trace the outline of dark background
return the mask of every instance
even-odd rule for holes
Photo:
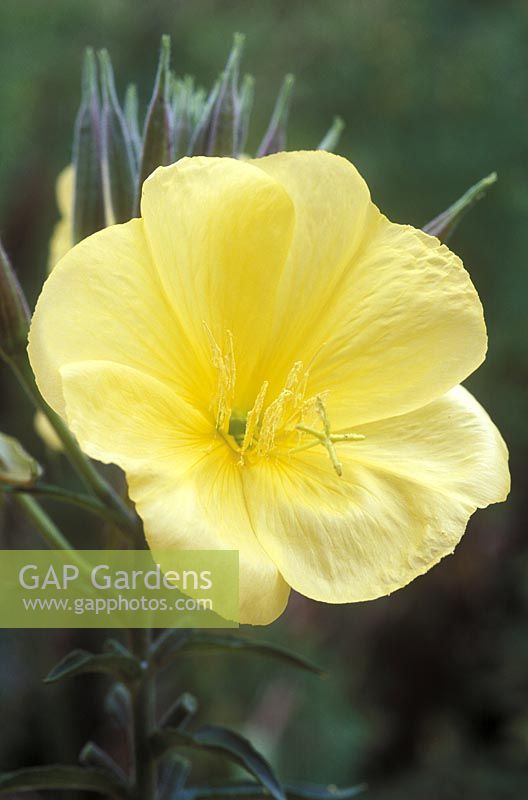
[[[343,783],[367,779],[374,800],[424,798],[490,800],[528,797],[528,559],[525,480],[528,452],[527,349],[528,229],[528,4],[520,0],[407,0],[267,0],[155,0],[148,2],[117,0],[2,0],[0,7],[0,233],[33,303],[45,273],[48,240],[57,217],[53,181],[70,158],[72,126],[78,102],[81,54],[85,45],[110,48],[120,89],[130,80],[137,81],[143,106],[154,76],[160,33],[173,35],[173,67],[209,86],[223,65],[235,30],[247,33],[245,68],[257,77],[257,99],[250,144],[258,144],[283,73],[295,72],[297,79],[288,143],[290,148],[315,147],[337,112],[348,123],[338,151],[354,161],[370,185],[375,202],[394,220],[421,226],[483,176],[496,169],[500,181],[463,223],[450,243],[468,267],[486,308],[490,340],[489,359],[467,383],[502,430],[511,452],[513,491],[507,504],[476,513],[455,555],[393,597],[355,606],[330,607],[295,598],[281,621],[256,635],[285,642],[327,667],[327,679],[308,678],[251,657],[191,656],[167,679],[168,693],[190,688],[199,694],[208,720],[236,725],[261,744],[284,778]],[[73,761],[87,736],[119,754],[119,742],[99,711],[104,679],[76,679],[57,688],[43,687],[40,677],[73,645],[98,646],[96,633],[30,632],[0,633],[0,770],[50,760]],[[41,457],[43,448],[32,431],[32,414],[0,368],[1,430],[18,436]],[[37,540],[11,507],[2,508],[4,546],[37,546]],[[81,547],[97,544],[88,518],[72,533]],[[220,775],[209,760],[198,767],[196,776]],[[61,510],[57,518],[66,526],[79,525],[78,517]],[[56,480],[65,466],[58,460],[49,467]]]

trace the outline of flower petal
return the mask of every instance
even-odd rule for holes
[[[114,462],[126,470],[130,496],[144,522],[147,540],[152,549],[230,549],[239,551],[240,587],[240,621],[255,624],[267,624],[280,615],[286,606],[289,588],[255,537],[245,506],[239,467],[223,441],[215,442],[211,422],[188,406],[170,389],[157,380],[128,367],[100,362],[85,362],[64,366],[62,370],[68,422],[86,453],[104,462]]]
[[[321,447],[283,463],[269,462],[247,474],[245,490],[251,520],[260,541],[291,587],[314,599],[337,603],[373,599],[401,588],[454,550],[474,509],[504,500],[510,488],[506,447],[492,421],[467,391],[459,387],[419,411],[362,428],[366,440],[337,446],[343,465],[343,477],[338,479]]]
[[[164,477],[130,473],[127,475],[130,494],[144,523],[148,544],[153,551],[175,547],[179,549],[222,549],[239,550],[240,607],[240,622],[257,625],[270,624],[285,610],[290,590],[276,566],[266,553],[256,537],[249,518],[244,497],[240,469],[234,460],[226,456],[226,449],[221,446],[211,452],[184,475],[177,479],[167,473]]]
[[[330,390],[328,403],[331,420],[336,427],[347,427],[404,413],[420,407],[441,396],[463,380],[476,369],[485,357],[487,342],[482,306],[468,274],[459,258],[435,238],[409,226],[397,225],[381,217],[377,228],[351,266],[349,282],[336,302],[330,317],[323,321],[320,330],[328,343],[313,369],[311,392]]]
[[[483,360],[487,344],[482,308],[476,292],[459,258],[433,237],[411,227],[391,223],[372,205],[366,184],[348,160],[326,152],[281,153],[251,162],[281,183],[295,203],[296,228],[288,260],[279,288],[275,326],[270,332],[271,344],[265,372],[283,375],[296,359],[308,364],[315,356],[309,393],[330,391],[329,412],[334,426],[343,427],[405,413],[432,401],[466,378]]]
[[[268,334],[270,345],[263,371],[265,379],[273,379],[273,374],[277,372],[277,389],[282,388],[284,378],[295,360],[302,359],[308,364],[325,340],[326,333],[319,335],[321,324],[339,299],[343,281],[347,281],[351,263],[379,212],[372,203],[367,185],[355,167],[344,158],[324,151],[300,151],[279,153],[250,162],[282,185],[293,202],[295,210],[295,230],[288,258],[278,289],[277,305],[274,323]]]
[[[193,370],[186,369],[186,340],[165,298],[144,237],[142,220],[133,220],[123,225],[112,226],[89,237],[69,251],[49,277],[40,296],[32,321],[29,343],[29,355],[39,388],[48,403],[59,413],[65,413],[59,370],[65,364],[87,360],[105,360],[127,365],[179,387],[184,395],[193,381],[200,383],[201,377],[198,367]]]
[[[232,159],[195,157],[183,159],[169,167],[157,169],[144,183],[141,208],[148,241],[164,287],[184,328],[197,349],[210,362],[210,343],[204,327],[206,322],[220,348],[225,342],[226,331],[232,332],[238,370],[237,388],[240,402],[252,406],[255,394],[252,373],[261,360],[261,353],[267,344],[274,313],[276,289],[290,246],[294,218],[291,200],[280,184],[250,164]],[[207,402],[212,398],[208,389]]]

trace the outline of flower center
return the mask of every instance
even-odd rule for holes
[[[307,388],[310,366],[306,369],[301,361],[295,362],[286,380],[284,387],[272,401],[265,405],[269,384],[266,380],[262,385],[252,408],[246,413],[233,408],[235,395],[236,371],[232,334],[228,331],[224,350],[218,345],[209,329],[205,325],[210,343],[213,363],[218,373],[217,392],[212,404],[212,410],[215,416],[217,431],[231,448],[238,453],[240,467],[253,457],[264,457],[279,453],[292,455],[321,444],[326,449],[333,468],[338,475],[342,476],[342,466],[336,451],[336,444],[364,439],[363,435],[349,432],[332,433],[326,409],[327,392],[307,397]]]

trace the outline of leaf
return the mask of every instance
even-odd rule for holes
[[[486,193],[489,187],[493,185],[497,180],[497,174],[494,172],[489,175],[478,182],[465,192],[466,193],[447,209],[432,220],[423,227],[424,232],[436,236],[444,242],[448,240],[463,217]]]
[[[44,683],[52,683],[67,677],[71,677],[79,674],[96,672],[109,673],[125,682],[136,679],[141,675],[141,668],[137,661],[130,656],[126,656],[113,653],[95,654],[79,649],[71,652],[52,669],[45,679]]]
[[[127,793],[124,784],[112,778],[105,772],[95,769],[86,769],[81,767],[53,765],[49,766],[29,768],[7,773],[0,773],[0,794],[37,790],[54,789],[89,791],[106,795],[117,798],[125,798]]]
[[[158,646],[154,648],[153,655],[159,665],[163,666],[170,662],[175,654],[183,650],[214,650],[226,652],[239,652],[259,654],[271,657],[298,668],[319,675],[324,675],[323,671],[308,660],[279,645],[273,643],[236,636],[210,634],[200,631],[191,630],[182,635],[181,631],[173,631],[158,642]]]
[[[189,761],[175,754],[170,754],[166,763],[162,764],[160,784],[160,796],[161,800],[171,800],[179,796],[189,776],[191,769],[191,765]]]
[[[85,767],[99,769],[124,784],[126,784],[126,775],[122,769],[106,751],[102,750],[98,745],[89,740],[83,747],[79,755],[79,762]]]
[[[284,792],[270,765],[248,740],[239,734],[223,727],[207,725],[200,728],[191,734],[172,729],[168,729],[154,735],[152,741],[153,752],[160,756],[172,749],[183,748],[197,749],[226,756],[230,760],[240,766],[255,778],[269,793],[276,800],[285,800]]]
[[[30,456],[16,439],[0,432],[0,486],[4,484],[9,486],[20,487],[32,486],[42,473],[42,469],[35,459]]]
[[[190,787],[179,795],[180,800],[207,800],[211,798],[254,798],[267,797],[268,793],[260,784],[249,782],[238,782],[236,783],[212,786],[204,786]],[[340,789],[333,786],[319,786],[315,784],[284,784],[283,788],[288,800],[351,800],[366,790],[366,785],[362,784]]]
[[[124,731],[128,731],[130,725],[132,714],[130,693],[126,686],[122,683],[116,682],[110,689],[105,699],[104,704],[105,712],[109,715],[116,726]]]

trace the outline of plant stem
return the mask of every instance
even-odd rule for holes
[[[150,659],[151,629],[132,629],[130,633],[130,642],[132,651],[142,664],[143,668],[142,676],[134,690],[132,699],[133,719],[133,740],[134,774],[133,797],[137,800],[155,800],[157,793],[157,772],[156,763],[151,751],[150,740],[156,724],[155,715],[155,683],[151,668]]]
[[[40,393],[36,385],[34,376],[26,356],[21,356],[8,362],[22,387],[37,408],[43,412],[60,438],[67,456],[84,482],[101,501],[104,505],[113,510],[119,517],[121,526],[138,537],[140,533],[141,525],[138,519],[108,482],[102,477],[92,462],[81,450],[75,438],[59,416],[50,408]]]
[[[25,494],[14,492],[12,495],[16,503],[26,514],[31,520],[49,547],[56,550],[73,550],[72,546],[52,520],[42,508],[36,499]]]
[[[83,494],[65,489],[61,487],[48,484],[39,483],[32,486],[24,487],[15,487],[4,490],[12,494],[36,495],[48,499],[76,506],[101,517],[119,526],[122,522],[121,515],[114,510],[109,508],[90,495]]]

